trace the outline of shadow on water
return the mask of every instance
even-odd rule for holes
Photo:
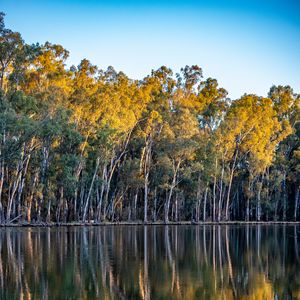
[[[227,299],[300,299],[300,227],[276,225],[268,226],[261,225],[253,226],[130,226],[55,228],[5,228],[0,230],[0,299]]]

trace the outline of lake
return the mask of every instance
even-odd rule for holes
[[[300,299],[300,225],[247,225],[243,226],[215,225],[124,226],[36,228],[0,228],[0,299],[165,299],[293,299]]]

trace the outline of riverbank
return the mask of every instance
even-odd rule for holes
[[[102,222],[98,223],[92,222],[86,222],[54,223],[55,222],[47,223],[42,222],[40,223],[12,223],[0,224],[0,227],[87,227],[110,226],[146,226],[173,225],[217,225],[300,225],[300,221],[229,221],[211,222],[213,221],[205,222],[194,222],[190,221],[172,222],[165,222],[161,221],[155,222],[149,222],[145,223],[141,221],[135,221],[133,222]]]

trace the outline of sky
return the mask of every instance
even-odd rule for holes
[[[86,58],[102,69],[112,66],[118,71],[122,71],[134,79],[141,79],[164,64],[176,73],[184,66],[197,64],[202,67],[204,76],[216,78],[221,86],[229,92],[229,97],[235,99],[246,93],[254,93],[265,97],[272,85],[291,85],[296,93],[300,93],[300,0],[199,0],[171,1],[163,0],[141,1],[61,0],[0,0],[0,11],[6,13],[6,27],[19,32],[27,43],[43,43],[47,41],[64,46],[70,53],[67,65],[78,65],[82,59]]]

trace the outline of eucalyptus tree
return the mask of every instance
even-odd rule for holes
[[[280,122],[277,117],[276,112],[272,106],[272,101],[268,98],[263,98],[253,95],[246,95],[234,102],[229,110],[223,123],[217,133],[217,146],[220,149],[222,166],[221,185],[224,180],[223,176],[226,166],[228,169],[228,182],[224,184],[228,184],[225,208],[225,218],[229,219],[229,209],[231,188],[235,173],[241,162],[245,161],[248,166],[247,168],[249,172],[255,179],[258,187],[257,193],[256,214],[257,221],[261,219],[261,191],[266,169],[266,168],[272,164],[275,154],[276,148],[283,139],[291,133],[291,128]],[[220,190],[219,211],[219,215],[221,214],[222,204],[225,194],[221,195],[222,188]],[[249,197],[247,203],[246,218],[249,219]]]
[[[4,22],[4,18],[5,14],[0,11],[0,89],[6,89],[7,81],[12,69],[12,66],[17,59],[22,53],[24,47],[24,43],[20,34],[11,30],[6,28]]]

